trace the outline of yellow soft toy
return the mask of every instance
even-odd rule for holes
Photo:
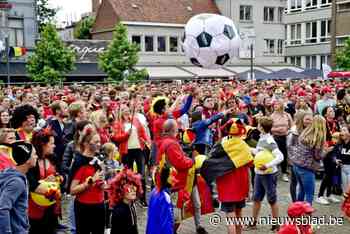
[[[33,192],[31,192],[31,197],[34,202],[38,205],[46,207],[55,204],[56,202],[60,197],[60,183],[58,182],[50,182],[43,180],[39,181],[39,182],[43,187],[47,189],[47,191],[45,195],[40,194]]]
[[[255,168],[259,169],[261,166],[265,165],[273,160],[274,160],[274,156],[273,156],[272,152],[271,152],[267,150],[263,150],[265,151],[261,151],[255,155],[254,160],[254,162]],[[266,173],[270,173],[272,172],[272,168],[269,168],[264,171]]]

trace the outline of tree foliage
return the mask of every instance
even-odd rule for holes
[[[345,42],[345,44],[343,48],[338,50],[336,54],[336,65],[339,70],[348,71],[350,71],[350,38],[348,38]]]
[[[77,25],[74,31],[74,37],[77,39],[91,39],[92,37],[91,32],[93,25],[95,21],[95,18],[93,17],[87,17],[83,19],[77,24]]]
[[[145,79],[148,75],[146,70],[137,70],[133,68],[137,63],[139,59],[138,53],[140,49],[138,45],[129,42],[128,38],[127,29],[123,24],[120,23],[116,25],[115,30],[113,34],[113,38],[108,47],[106,51],[101,54],[99,58],[99,66],[103,71],[107,73],[108,77],[113,80],[120,81],[127,79],[127,80],[134,81],[141,80]]]
[[[66,74],[74,69],[75,56],[73,51],[66,47],[59,37],[54,25],[48,23],[43,29],[41,33],[41,40],[37,44],[35,48],[34,52],[29,58],[26,66],[27,70],[30,75],[31,79],[38,82],[44,82],[47,84],[56,84],[60,82],[64,79],[65,74]]]
[[[58,9],[52,8],[49,7],[49,3],[48,5],[49,0],[37,0],[37,18],[39,26],[39,32],[41,32],[46,24],[48,23],[52,23],[57,13]]]

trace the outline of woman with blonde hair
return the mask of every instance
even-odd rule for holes
[[[305,128],[311,125],[313,120],[313,113],[310,111],[300,110],[295,114],[294,118],[295,120],[295,124],[292,128],[288,136],[287,137],[287,145],[288,155],[289,157],[293,157],[293,155],[298,153],[297,151],[298,147],[296,147],[297,145],[299,136]],[[290,193],[292,201],[294,202],[297,200],[296,197],[296,190],[298,182],[295,174],[293,168],[293,164],[290,159],[288,162],[290,166],[291,171],[290,180]]]
[[[142,179],[143,191],[146,187],[145,174],[145,156],[143,151],[146,145],[150,145],[150,140],[143,125],[140,122],[135,116],[134,113],[135,110],[131,111],[128,106],[121,106],[119,120],[114,123],[112,128],[113,128],[114,133],[111,138],[113,142],[118,144],[121,160],[124,165],[130,169],[132,169],[135,162],[137,166],[137,172],[142,175]],[[144,193],[140,201],[142,206],[147,207],[146,197]]]
[[[289,113],[285,111],[283,99],[278,98],[280,99],[275,100],[274,108],[274,112],[272,113],[271,117],[273,120],[273,125],[271,131],[272,134],[277,144],[279,149],[282,153],[284,157],[283,161],[281,164],[281,170],[283,175],[282,177],[283,181],[287,182],[289,181],[287,171],[288,165],[287,158],[288,160],[287,142],[287,138],[288,132],[292,126],[292,122],[293,122],[292,118]]]
[[[290,156],[290,158],[293,164],[293,170],[297,178],[298,184],[300,185],[297,197],[297,201],[303,201],[305,200],[312,205],[314,195],[315,187],[315,173],[320,167],[321,160],[323,156],[323,151],[324,145],[326,141],[326,121],[322,116],[318,115],[313,118],[312,124],[303,130],[298,139],[296,146],[296,153]]]

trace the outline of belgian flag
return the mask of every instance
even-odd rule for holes
[[[19,57],[23,56],[27,53],[27,49],[23,47],[10,47],[9,50],[9,57]]]
[[[231,171],[237,168],[247,165],[253,161],[253,157],[250,151],[250,147],[238,136],[228,136],[219,143],[215,145],[210,153],[209,158],[205,160],[201,168],[200,172],[202,176],[208,184],[212,183],[218,177],[222,176]]]

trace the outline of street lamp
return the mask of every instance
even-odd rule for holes
[[[253,81],[255,77],[254,76],[254,46],[252,42],[249,47],[250,49],[250,75],[251,73],[250,78],[250,80]]]

